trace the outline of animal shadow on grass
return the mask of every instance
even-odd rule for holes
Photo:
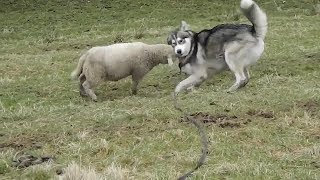
[[[137,94],[133,94],[132,91],[131,86],[132,88],[132,82],[130,77],[126,80],[122,80],[115,82],[110,82],[112,81],[102,83],[94,90],[96,95],[97,95],[98,102],[108,101],[121,100],[128,97],[134,96],[138,97],[153,98],[159,98],[165,96],[167,96],[172,90],[173,92],[174,85],[170,84],[168,84],[168,80],[165,77],[160,80],[155,82],[147,79],[142,80],[138,85]],[[82,97],[89,101],[91,100],[88,96],[86,97]]]
[[[137,92],[137,94],[132,94],[130,86],[125,85],[125,86],[120,85],[116,85],[111,87],[109,87],[106,89],[102,88],[106,86],[104,86],[95,91],[95,93],[97,96],[98,102],[120,100],[124,99],[128,97],[134,97],[132,96],[139,97],[143,97],[150,98],[161,97],[165,92],[166,91],[157,84],[153,84],[147,85],[145,84],[140,86]],[[83,97],[89,101],[91,101],[92,100],[88,97]]]

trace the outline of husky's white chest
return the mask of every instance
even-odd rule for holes
[[[192,73],[196,70],[194,69],[195,67],[190,65],[190,63],[187,64],[181,67],[181,72],[185,73],[189,75],[194,74]]]

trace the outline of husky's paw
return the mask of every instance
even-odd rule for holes
[[[235,84],[231,86],[227,91],[227,93],[231,93],[230,94],[234,93],[240,88],[239,85],[240,84]]]
[[[227,91],[227,93],[233,93],[237,91],[239,89],[245,86],[247,85],[245,84],[247,84],[249,80],[247,79],[243,80],[242,80],[238,83],[236,83],[230,87]]]
[[[236,89],[232,88],[230,88],[226,91],[228,94],[232,94],[236,92]]]
[[[188,87],[187,90],[192,92],[196,91],[196,90],[195,86],[190,86],[192,87]]]

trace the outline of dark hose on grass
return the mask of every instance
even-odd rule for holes
[[[201,156],[198,161],[196,167],[191,170],[185,174],[179,177],[178,180],[184,180],[188,177],[192,175],[193,172],[203,165],[207,156],[208,148],[208,138],[205,131],[203,127],[195,118],[191,117],[181,109],[178,105],[176,95],[174,95],[174,106],[176,110],[180,111],[187,120],[192,123],[196,126],[199,132],[199,134],[201,138],[202,148],[202,152]]]

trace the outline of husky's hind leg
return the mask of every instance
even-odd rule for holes
[[[250,78],[249,67],[246,67],[245,66],[244,71],[246,78],[245,85],[249,82]]]
[[[227,91],[229,93],[235,92],[237,90],[243,87],[247,84],[248,80],[245,78],[244,71],[235,71],[237,72],[233,72],[235,73],[236,81]]]
[[[236,80],[236,82],[226,91],[229,93],[233,92],[243,87],[248,83],[249,79],[249,74],[247,69],[244,65],[243,61],[240,59],[235,59],[238,57],[235,55],[230,55],[229,53],[225,53],[225,59],[231,71],[235,74]]]

